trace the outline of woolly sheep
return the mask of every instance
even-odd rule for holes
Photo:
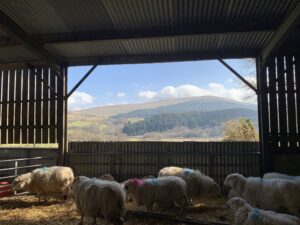
[[[276,213],[272,211],[267,211],[251,207],[244,199],[237,197],[235,197],[228,201],[227,204],[233,211],[235,215],[234,216],[234,224],[237,225],[256,225],[254,224],[261,225],[300,225],[300,219],[294,216],[293,216],[286,214],[282,214]]]
[[[45,167],[36,169],[29,173],[24,174],[17,177],[13,180],[12,186],[14,191],[19,190],[25,190],[31,193],[35,194],[39,197],[44,196],[46,200],[46,195],[50,195],[61,194],[66,198],[70,190],[72,183],[74,179],[74,175],[72,169],[68,167],[56,166],[51,167]]]
[[[219,185],[211,178],[201,173],[200,171],[186,168],[175,167],[171,166],[173,167],[166,167],[160,170],[158,174],[158,177],[170,176],[177,176],[185,180],[187,185],[187,195],[191,205],[193,197],[194,198],[203,196],[212,197],[220,196],[221,194]]]
[[[228,193],[228,199],[230,199],[236,197],[240,197],[240,196],[235,190],[231,188]]]
[[[272,172],[270,173],[268,173],[264,174],[263,178],[266,179],[275,179],[273,178],[284,179],[298,181],[300,181],[300,176],[293,176],[280,173]]]
[[[175,203],[179,205],[181,209],[180,212],[182,212],[185,206],[187,206],[186,188],[186,184],[184,180],[178,177],[174,176],[166,177],[147,179],[139,179],[135,178],[125,182],[124,187],[128,195],[133,197],[134,200],[138,206],[146,205],[148,211],[152,211],[155,203],[160,204],[158,205],[165,206],[170,205]]]
[[[85,216],[94,218],[94,224],[96,224],[96,218],[102,218],[114,224],[123,224],[124,219],[123,218],[125,211],[125,191],[118,182],[112,181],[101,180],[96,178],[92,179],[82,176],[78,176],[80,177],[76,177],[72,185],[72,189],[74,193],[76,206],[81,216],[80,225],[83,225],[83,220]]]
[[[104,180],[111,181],[115,181],[115,178],[110,174],[104,174],[100,176],[99,179]]]
[[[300,187],[296,182],[287,180],[279,179],[264,179],[257,177],[250,177],[246,178],[239,174],[229,174],[225,180],[224,185],[231,187],[235,191],[248,202],[251,206],[255,207],[259,207],[263,209],[275,211],[279,211],[284,208],[294,215],[299,215],[300,209],[300,195],[296,193],[300,193]]]

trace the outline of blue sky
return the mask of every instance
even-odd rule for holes
[[[208,95],[213,95],[225,97],[240,101],[247,101],[255,104],[255,98],[245,98],[249,95],[251,95],[251,91],[241,88],[233,74],[215,59],[208,61],[200,61],[167,63],[145,64],[123,65],[99,66],[76,91],[69,101],[69,106],[70,110],[75,110],[92,107],[100,105],[106,105],[135,103],[160,100],[162,99],[173,98]],[[73,67],[69,68],[68,90],[70,90],[86,72],[91,67]],[[227,60],[228,63],[239,72],[247,77],[256,70],[253,66],[249,68],[244,60]]]

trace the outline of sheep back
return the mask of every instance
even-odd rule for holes
[[[121,223],[121,221],[125,211],[125,192],[118,182],[95,179],[91,179],[83,176],[80,176],[74,180],[72,187],[74,193],[75,201],[78,210],[80,214],[86,216],[96,218],[103,218],[108,221],[117,223]]]

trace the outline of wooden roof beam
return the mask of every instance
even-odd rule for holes
[[[6,14],[1,10],[0,11],[0,29],[4,31],[9,35],[17,42],[22,45],[27,49],[40,57],[48,63],[56,66],[60,63],[58,59],[57,59],[52,55],[36,40],[30,35],[20,26],[16,23]]]
[[[291,31],[295,28],[296,28],[300,21],[300,1],[295,8],[290,14],[281,24],[275,32],[272,37],[268,44],[262,50],[260,54],[262,62],[262,64],[265,64],[272,53],[274,53],[286,39]]]
[[[220,34],[236,33],[255,32],[271,32],[275,30],[277,26],[274,24],[256,25],[258,24],[238,25],[230,24],[232,25],[210,25],[202,26],[198,25],[194,27],[186,28],[187,27],[179,28],[165,29],[161,30],[117,31],[113,31],[115,30],[105,32],[99,31],[88,31],[66,33],[54,34],[48,34],[36,35],[32,37],[43,45],[47,44],[56,43],[77,42],[88,41],[122,41],[144,39],[169,38],[167,37],[182,37],[199,35]],[[10,38],[4,37],[6,38],[0,38],[0,47],[5,47],[19,45],[18,41],[13,40]]]

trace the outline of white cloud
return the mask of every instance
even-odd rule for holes
[[[157,92],[151,91],[142,91],[144,92],[139,92],[138,95],[139,98],[149,100],[153,99],[157,96]]]
[[[73,111],[82,109],[86,108],[91,107],[94,102],[94,98],[89,94],[84,92],[79,92],[75,91],[70,97],[68,100],[68,107],[70,111]]]
[[[126,96],[126,93],[122,92],[118,92],[116,95],[117,97],[122,98]]]
[[[189,84],[181,85],[177,87],[169,86],[164,87],[159,92],[151,91],[143,91],[138,93],[138,97],[142,100],[155,100],[173,98],[179,98],[192,97],[209,95],[227,98],[239,101],[251,103],[256,103],[256,96],[252,90],[243,88],[226,88],[223,84],[217,83],[210,83],[206,88],[201,88],[197,86]]]

